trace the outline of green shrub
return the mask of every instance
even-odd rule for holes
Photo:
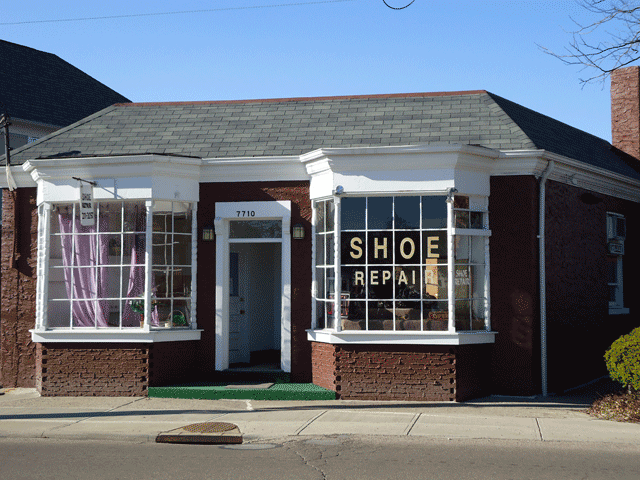
[[[611,346],[606,352],[604,356],[608,371],[612,379],[619,382],[628,388],[636,391],[640,390],[640,327],[634,329],[631,333],[622,336],[613,342]]]

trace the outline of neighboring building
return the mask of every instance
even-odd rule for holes
[[[148,387],[182,382],[214,380],[220,371],[242,365],[274,362],[295,381],[310,381],[336,391],[341,398],[461,400],[489,394],[535,395],[544,391],[559,392],[604,374],[603,349],[635,324],[640,304],[627,278],[639,266],[640,176],[638,147],[622,152],[607,142],[485,91],[265,100],[114,105],[12,153],[17,192],[4,192],[2,244],[2,380],[6,386],[36,386],[43,395],[145,395]],[[639,103],[638,67],[614,75]],[[639,134],[637,114],[633,123],[622,123],[632,137]],[[614,121],[625,112],[614,97]]]
[[[5,41],[0,39],[0,115],[6,113],[11,117],[10,140],[10,148],[15,149],[92,114],[114,103],[129,102],[129,100],[55,55]],[[4,135],[0,144],[0,156],[5,152]]]

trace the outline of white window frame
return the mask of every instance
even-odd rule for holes
[[[496,333],[491,331],[489,285],[489,239],[491,232],[488,228],[488,198],[484,197],[482,207],[472,209],[483,212],[483,229],[454,228],[454,217],[453,202],[447,201],[447,205],[448,291],[449,326],[447,331],[407,331],[386,330],[375,331],[369,330],[353,331],[341,330],[339,321],[335,322],[336,328],[317,329],[317,318],[316,303],[317,289],[315,257],[316,247],[316,217],[315,203],[333,199],[334,203],[335,275],[336,289],[341,283],[340,235],[341,229],[340,219],[341,205],[341,196],[336,195],[313,199],[312,206],[312,263],[313,267],[312,286],[312,329],[307,331],[309,340],[327,343],[340,344],[429,344],[452,345],[494,343]],[[454,281],[455,261],[453,247],[455,234],[469,236],[481,236],[485,238],[485,267],[484,278],[485,300],[485,330],[467,331],[455,331],[455,290]],[[413,192],[405,196],[422,196],[437,195],[442,196],[444,192]],[[340,298],[335,295],[334,313],[340,311]],[[385,192],[384,196],[398,197],[403,195],[391,192]],[[353,196],[362,197],[370,197],[375,196],[364,192]],[[463,193],[456,193],[460,196],[468,196]],[[475,194],[468,197],[479,198]]]
[[[623,254],[608,255],[615,258],[615,281],[607,283],[608,287],[612,287],[616,290],[614,292],[615,300],[609,300],[609,315],[629,314],[629,308],[624,308],[623,287]],[[624,251],[624,237],[618,237],[615,226],[617,221],[625,221],[625,217],[621,214],[613,212],[607,212],[606,217],[607,239],[608,243],[612,242],[621,246],[622,251]]]

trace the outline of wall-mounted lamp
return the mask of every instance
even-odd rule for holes
[[[202,230],[202,240],[205,241],[210,241],[214,240],[214,228],[212,227],[204,227]]]
[[[342,195],[344,192],[344,187],[341,185],[337,185],[335,189],[335,195],[338,196]]]
[[[453,197],[454,193],[456,193],[459,191],[455,188],[450,188],[448,193],[447,195],[446,202],[449,203],[453,203]]]
[[[305,230],[303,225],[298,223],[299,224],[295,224],[292,228],[292,238],[298,240],[304,239],[305,237]]]

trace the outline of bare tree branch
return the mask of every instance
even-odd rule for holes
[[[556,53],[542,46],[538,45],[544,52],[557,58],[567,65],[577,65],[596,73],[587,79],[580,79],[581,83],[585,84],[597,81],[603,81],[614,71],[640,60],[640,0],[635,1],[623,0],[581,0],[577,2],[588,12],[597,16],[596,20],[587,24],[582,24],[572,19],[578,28],[571,32],[572,38],[564,53]],[[607,38],[603,40],[590,41],[592,37],[599,37],[603,35]]]

